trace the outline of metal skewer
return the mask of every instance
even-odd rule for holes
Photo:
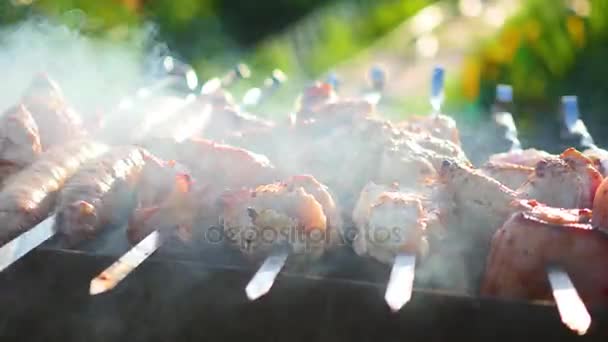
[[[122,99],[119,103],[116,109],[119,110],[124,110],[129,109],[135,106],[136,102],[144,101],[160,91],[175,86],[181,88],[185,88],[192,92],[198,87],[198,78],[193,68],[189,65],[176,59],[171,56],[164,56],[162,63],[162,74],[161,78],[150,85],[142,87],[136,90],[134,95],[128,96]]]
[[[275,69],[270,77],[264,80],[264,83],[262,87],[255,87],[248,90],[243,97],[242,106],[246,108],[256,107],[265,99],[280,87],[287,80],[287,76],[279,69]]]
[[[506,106],[508,104],[512,102],[513,96],[512,86],[504,84],[499,84],[496,88],[496,101],[497,103],[494,109],[493,119],[496,124],[505,130],[504,137],[511,145],[508,151],[513,152],[522,151],[521,143],[518,138],[518,131],[512,115]]]
[[[590,326],[591,322],[591,318],[575,287],[572,283],[567,273],[561,268],[553,266],[547,269],[548,278],[552,289],[552,293],[556,303],[562,322],[570,329],[580,335],[584,335]]]
[[[250,301],[254,301],[269,292],[275,281],[278,274],[284,266],[289,254],[288,250],[282,249],[282,250],[273,252],[270,256],[268,256],[262,265],[255,274],[246,287],[245,290],[247,296]]]
[[[226,88],[234,84],[238,80],[242,79],[246,79],[250,77],[250,71],[246,64],[240,64],[237,65],[223,76],[219,77],[214,77],[208,80],[202,85],[201,90],[201,94],[210,94],[221,88]]]
[[[96,295],[110,290],[114,288],[125,278],[160,247],[163,241],[158,230],[155,230],[124,254],[114,263],[102,272],[90,282],[90,287],[89,291],[90,295]]]
[[[54,225],[55,223],[55,215],[52,215],[37,225],[4,245],[0,249],[0,272],[4,270],[18,260],[50,238],[55,235]]]
[[[340,79],[337,73],[332,71],[327,76],[325,82],[329,84],[336,92],[338,91],[341,83]]]
[[[396,256],[391,271],[390,277],[387,286],[384,299],[393,312],[397,312],[406,304],[410,301],[413,289],[413,283],[415,275],[415,269],[416,257],[412,254],[405,254],[401,253]]]
[[[562,96],[563,121],[569,135],[573,136],[580,137],[579,143],[581,147],[595,150],[599,148],[595,144],[586,126],[580,117],[577,98],[576,96]]]
[[[572,282],[567,272],[560,267],[554,265],[547,268],[547,275],[553,296],[562,321],[567,327],[580,335],[584,335],[591,324],[591,317]],[[501,121],[507,129],[507,138],[512,137],[513,144],[510,150],[521,150],[521,146],[517,137],[517,130],[515,123],[511,114],[505,111],[504,113],[497,113],[503,117],[499,121],[495,115],[495,120],[500,123]],[[565,116],[570,116],[570,121],[575,124],[578,119],[578,110],[576,106],[576,98],[567,98],[564,102],[564,110]],[[503,85],[499,85],[496,90],[498,100],[503,103],[510,102],[512,98],[512,91],[510,86]]]
[[[379,66],[375,65],[370,68],[368,75],[371,85],[371,89],[368,93],[364,94],[363,98],[369,102],[374,105],[378,104],[382,98],[387,76],[386,75],[386,71]]]
[[[444,100],[444,80],[445,72],[444,68],[440,66],[437,66],[433,69],[431,83],[431,88],[430,103],[433,110],[432,114],[433,116],[441,114],[441,108],[443,104]]]

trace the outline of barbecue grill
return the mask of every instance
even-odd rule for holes
[[[269,294],[255,302],[247,301],[243,288],[257,268],[237,255],[218,247],[200,248],[197,252],[171,251],[171,243],[143,264],[115,290],[92,298],[88,292],[90,279],[114,261],[109,249],[99,246],[89,246],[83,250],[61,249],[51,240],[0,275],[1,310],[0,333],[4,341],[46,341],[51,340],[74,341],[164,341],[237,340],[347,341],[380,339],[394,341],[406,339],[439,341],[468,339],[504,341],[523,340],[574,340],[578,337],[561,324],[557,310],[550,304],[500,300],[463,295],[424,288],[423,284],[416,284],[412,301],[397,313],[392,313],[382,300],[389,271],[387,266],[356,256],[346,248],[334,251],[305,271],[285,269]],[[605,342],[608,332],[603,328],[608,322],[608,316],[605,310],[592,311],[594,322],[584,339]]]
[[[412,301],[397,313],[391,312],[383,299],[390,268],[375,261],[355,255],[350,246],[344,245],[330,251],[319,260],[305,264],[289,261],[269,294],[254,302],[248,300],[243,289],[260,264],[221,244],[204,242],[185,245],[175,240],[167,242],[114,290],[97,296],[89,296],[89,281],[129,249],[123,229],[105,229],[101,236],[77,249],[67,248],[59,239],[51,239],[0,274],[0,335],[3,341],[43,341],[51,340],[74,341],[141,341],[262,340],[343,341],[380,339],[393,341],[408,339],[437,341],[467,339],[505,341],[534,339],[549,340],[567,340],[580,338],[564,326],[554,305],[546,302],[525,302],[485,298],[439,287],[423,272],[417,273]],[[604,342],[608,336],[608,312],[603,308],[590,308],[594,322],[584,339]]]

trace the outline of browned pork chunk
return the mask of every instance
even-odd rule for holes
[[[369,183],[362,191],[353,214],[353,220],[357,229],[357,234],[354,240],[353,245],[355,252],[360,255],[368,255],[384,263],[392,263],[396,255],[400,253],[410,253],[422,256],[426,255],[428,247],[424,234],[427,226],[427,217],[421,195],[413,192],[400,191],[398,186],[385,186]]]
[[[496,162],[489,162],[481,167],[483,173],[495,179],[510,189],[519,189],[528,179],[528,178],[534,174],[535,168],[521,165],[502,162],[494,163]]]
[[[244,253],[251,256],[267,255],[275,245],[288,244],[295,253],[304,253],[310,256],[319,256],[327,248],[336,242],[339,221],[336,217],[336,205],[327,188],[310,176],[296,176],[281,182],[258,186],[253,189],[228,192],[223,195],[223,213],[221,217],[226,237],[232,242]]]
[[[608,269],[605,264],[608,257],[608,237],[604,231],[592,228],[590,224],[591,211],[584,209],[561,209],[548,207],[529,200],[525,205],[528,209],[511,216],[496,233],[492,241],[492,249],[487,261],[486,269],[481,288],[482,295],[531,300],[551,300],[551,291],[547,279],[546,270],[548,266],[559,265],[569,274],[581,297],[586,304],[591,306],[608,304]]]
[[[397,124],[397,126],[413,132],[429,134],[437,138],[446,140],[460,146],[460,141],[459,132],[457,128],[456,123],[453,118],[445,115],[428,115],[426,116],[415,116]]]
[[[186,242],[191,241],[195,224],[206,224],[210,222],[202,220],[220,214],[212,202],[219,196],[215,193],[212,201],[210,197],[205,197],[206,193],[200,190],[194,191],[196,185],[186,170],[172,163],[156,163],[148,162],[145,167],[137,187],[136,208],[132,213],[127,230],[127,238],[134,245],[156,229],[166,236],[176,236]]]
[[[544,159],[553,157],[553,155],[547,152],[531,148],[530,149],[509,151],[509,152],[500,153],[490,156],[489,161],[491,163],[506,163],[520,165],[529,167],[533,167],[540,161]]]
[[[42,151],[38,129],[38,127],[27,108],[23,104],[9,109],[3,113],[0,119],[0,183],[3,183],[6,178],[29,165],[38,158]]]
[[[42,148],[46,150],[56,145],[62,144],[70,140],[83,138],[86,134],[83,128],[81,118],[69,104],[64,97],[62,91],[56,82],[52,80],[45,74],[40,74],[35,77],[23,96],[21,101],[30,112],[38,127]]]
[[[214,184],[217,188],[227,187],[237,189],[242,187],[253,186],[272,182],[278,179],[278,171],[266,156],[228,145],[218,143],[204,139],[189,139],[179,142],[169,139],[152,139],[144,144],[151,152],[167,160],[174,160],[186,166],[190,171],[193,178],[201,180],[209,184]]]
[[[57,194],[68,178],[72,176],[83,163],[99,156],[107,150],[106,146],[91,141],[79,140],[55,147],[45,152],[31,165],[8,179],[0,194],[0,221],[2,225],[0,232],[0,244],[4,244],[41,221],[49,215],[54,206]]]
[[[126,218],[133,207],[133,192],[145,162],[145,151],[135,147],[118,147],[95,159],[87,162],[65,183],[59,194],[57,202],[55,228],[65,239],[68,243],[72,245],[93,237],[106,226],[119,224]]]

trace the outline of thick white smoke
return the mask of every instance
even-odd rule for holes
[[[27,20],[18,24],[0,29],[0,68],[1,72],[0,111],[16,103],[35,73],[46,72],[60,84],[68,100],[86,117],[96,111],[114,103],[145,81],[152,71],[147,65],[147,61],[154,60],[159,61],[164,50],[161,45],[154,43],[155,30],[147,28],[127,32],[124,39],[116,40],[89,37],[65,26],[53,23],[45,19],[36,18]]]

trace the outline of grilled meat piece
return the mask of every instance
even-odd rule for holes
[[[133,208],[133,201],[135,186],[145,163],[145,151],[135,147],[118,147],[95,159],[87,162],[66,182],[58,197],[56,212],[56,229],[71,246],[87,239],[94,237],[100,230],[109,225],[117,225],[126,217]]]
[[[445,234],[430,242],[433,253],[438,254],[433,258],[440,261],[435,263],[437,269],[450,276],[440,276],[438,280],[439,284],[461,289],[469,293],[476,293],[484,267],[484,261],[489,249],[491,239],[496,229],[502,225],[509,216],[521,209],[517,203],[518,194],[469,164],[455,161],[446,160],[439,173],[440,177],[436,198],[439,208],[439,214],[442,225],[445,229]]]
[[[222,202],[223,213],[221,217],[223,224],[225,236],[246,254],[251,256],[266,255],[276,244],[289,244],[295,253],[305,253],[313,257],[322,254],[325,249],[335,243],[334,237],[337,230],[337,222],[327,219],[336,215],[335,203],[325,187],[313,178],[309,176],[295,176],[283,182],[264,185],[255,188],[229,192],[224,194]]]
[[[529,149],[521,150],[517,150],[501,153],[495,154],[490,157],[488,161],[491,163],[507,163],[525,166],[530,167],[534,167],[540,161],[544,159],[553,157],[553,155],[541,150],[531,148]]]
[[[527,181],[529,177],[533,175],[535,170],[534,168],[517,164],[488,162],[481,167],[482,172],[492,178],[498,181],[510,189],[518,189]]]
[[[23,104],[9,109],[3,113],[0,119],[0,183],[3,183],[7,177],[16,172],[29,165],[38,158],[42,151],[37,125],[27,108]]]
[[[594,148],[583,151],[583,154],[594,162],[596,168],[604,177],[608,176],[608,151],[598,148]]]
[[[236,189],[249,186],[255,186],[275,181],[279,177],[276,169],[265,156],[251,152],[247,150],[203,139],[189,139],[179,142],[168,139],[152,139],[145,142],[144,146],[153,153],[167,160],[174,160],[184,165],[191,171],[193,178],[217,185],[217,187],[228,187]]]
[[[304,121],[310,118],[315,112],[319,113],[319,107],[337,101],[337,95],[330,84],[322,82],[315,82],[315,83],[305,88],[303,92],[296,100],[295,106],[296,120],[300,121]]]
[[[431,116],[415,116],[397,124],[397,127],[405,129],[413,132],[429,134],[437,138],[446,140],[460,146],[460,141],[459,132],[457,128],[456,123],[453,118],[445,115],[435,115]]]
[[[584,302],[588,305],[608,305],[608,270],[605,266],[605,261],[608,256],[608,237],[604,231],[593,229],[589,223],[592,211],[584,209],[565,209],[553,208],[538,204],[534,201],[528,201],[525,205],[528,209],[511,216],[496,233],[492,241],[492,248],[489,256],[481,289],[482,295],[531,300],[551,300],[551,291],[547,280],[546,267],[556,264],[563,267],[570,276]]]
[[[137,188],[136,202],[137,208],[132,212],[127,230],[127,238],[134,245],[156,229],[166,236],[174,235],[185,241],[191,241],[195,223],[206,224],[206,222],[200,220],[201,215],[212,215],[208,209],[213,209],[211,205],[205,207],[205,198],[200,191],[194,193],[193,188],[194,183],[188,174],[182,168],[171,163],[147,163]],[[220,211],[215,211],[216,218]]]
[[[67,102],[59,86],[45,74],[40,74],[35,77],[23,96],[21,100],[31,114],[38,127],[41,145],[44,151],[56,145],[58,145],[76,139],[81,139],[85,137],[86,133],[83,127],[81,118],[76,112]]]
[[[602,180],[602,176],[596,168],[591,160],[572,148],[565,150],[560,156],[546,158],[540,161],[536,166],[534,173],[529,180],[516,191],[526,198],[535,199],[544,204],[555,207],[572,208],[591,208],[596,190]]]
[[[51,149],[43,153],[38,160],[22,171],[10,177],[6,182],[5,186],[0,193],[0,221],[2,225],[0,232],[0,244],[4,244],[40,222],[50,214],[55,203],[57,194],[68,178],[72,176],[83,163],[100,155],[107,150],[106,146],[95,142],[84,140],[77,140]]]
[[[369,183],[362,191],[353,214],[353,221],[358,229],[353,245],[355,252],[360,255],[369,255],[383,263],[392,263],[396,255],[402,252],[417,254],[422,257],[427,254],[428,246],[425,235],[427,219],[420,194],[403,192],[396,186],[390,187]]]

